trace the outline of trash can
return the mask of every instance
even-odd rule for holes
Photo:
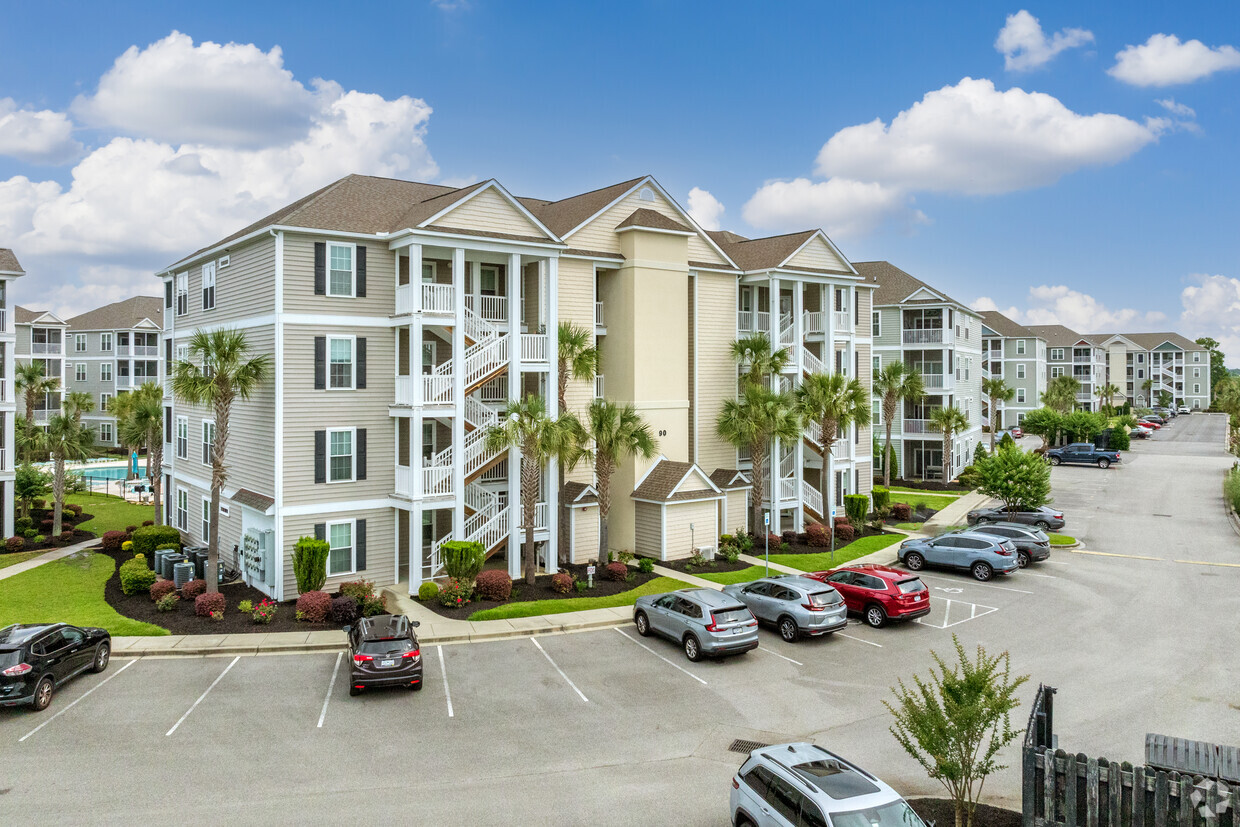
[[[175,563],[173,569],[173,581],[176,588],[180,589],[191,580],[194,579],[194,563],[187,561]]]

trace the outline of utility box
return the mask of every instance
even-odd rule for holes
[[[180,589],[193,579],[195,572],[193,563],[188,561],[176,563],[173,567],[173,582],[177,589]]]

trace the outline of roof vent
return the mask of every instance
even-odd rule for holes
[[[655,198],[653,190],[649,187],[643,187],[639,193],[640,200],[654,202]]]

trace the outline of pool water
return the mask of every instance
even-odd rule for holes
[[[111,467],[90,467],[78,469],[73,469],[73,473],[77,474],[84,479],[103,480],[123,480],[128,478],[128,468],[124,466],[115,466]],[[145,475],[144,463],[139,463],[139,475]]]

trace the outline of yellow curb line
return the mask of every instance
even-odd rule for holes
[[[1079,549],[1069,549],[1070,553],[1083,554],[1144,560],[1155,561],[1164,561],[1164,558],[1159,558],[1146,556],[1132,555],[1094,551]]]
[[[1180,560],[1178,559],[1173,562],[1178,563],[1205,566],[1212,566],[1227,567],[1240,568],[1240,564],[1234,563],[1225,563],[1187,560]]]

